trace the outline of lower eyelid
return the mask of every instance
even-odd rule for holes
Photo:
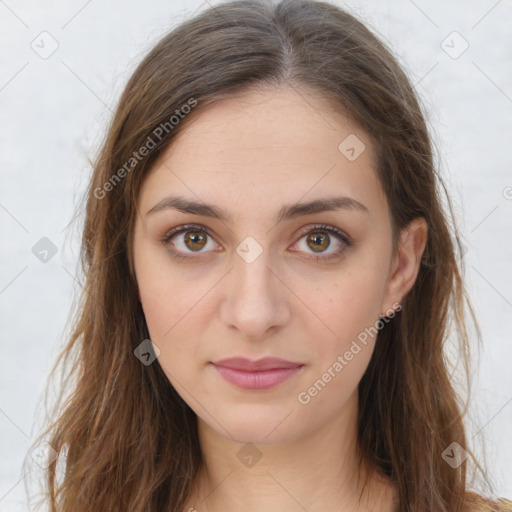
[[[333,259],[341,255],[351,244],[341,236],[337,234],[332,232],[328,232],[329,236],[334,238],[340,243],[340,247],[336,249],[331,252],[321,252],[317,253],[313,252],[308,252],[297,250],[294,252],[301,252],[308,255],[308,257],[312,257],[318,260],[324,260]],[[298,245],[308,233],[306,235],[302,235],[297,242],[292,245],[294,246]]]
[[[207,244],[208,242],[208,238],[212,240],[213,242],[217,244],[213,236],[203,229],[191,228],[181,230],[177,231],[166,236],[162,241],[164,245],[171,244],[173,239],[186,234],[188,232],[196,231],[204,234],[207,238]],[[206,251],[202,252],[197,252],[183,253],[188,255],[201,254],[212,251]],[[176,250],[178,251],[173,251],[181,254],[184,251]]]
[[[342,247],[330,253],[305,253],[318,259],[326,259],[334,258],[341,255],[347,247],[352,244],[346,235],[339,233],[332,228],[326,227],[314,226],[301,234],[298,240],[292,245],[294,246],[300,242],[304,237],[313,232],[320,232],[325,233],[339,241],[342,245]],[[206,228],[198,226],[184,226],[182,227],[170,232],[166,235],[162,241],[165,245],[169,244],[173,238],[177,237],[191,231],[197,231],[203,233],[218,245],[214,237],[210,234]],[[185,252],[178,250],[169,249],[173,256],[180,259],[194,258],[197,254],[197,256],[208,253],[213,251],[197,252]]]

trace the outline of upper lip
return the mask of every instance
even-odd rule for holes
[[[214,365],[244,371],[258,371],[275,369],[290,368],[302,366],[304,365],[300,363],[288,361],[280,358],[270,357],[266,357],[255,361],[241,357],[237,357],[233,358],[229,358],[220,360],[213,363]]]

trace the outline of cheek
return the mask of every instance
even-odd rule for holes
[[[179,325],[180,319],[184,319],[199,301],[202,295],[201,291],[206,285],[203,280],[191,279],[189,275],[180,271],[170,255],[160,248],[154,246],[147,241],[141,240],[139,245],[134,249],[134,261],[137,280],[142,306],[153,341],[162,340],[166,337],[170,337]]]
[[[307,331],[312,331],[315,323],[319,338],[325,341],[316,345],[320,353],[329,354],[347,350],[352,340],[356,339],[360,333],[364,333],[365,329],[375,324],[379,317],[382,297],[382,274],[370,265],[361,265],[361,269],[356,268],[327,276],[324,282],[317,282],[313,288],[306,281],[297,293],[306,305],[307,314],[303,317],[308,324]]]
[[[192,286],[190,284],[183,286],[179,283],[169,283],[169,286],[162,286],[162,279],[155,279],[153,287],[148,287],[141,290],[141,297],[142,305],[151,340],[157,345],[161,352],[159,360],[168,367],[175,366],[181,362],[188,361],[187,365],[198,364],[197,354],[200,348],[199,326],[201,325],[201,318],[208,314],[204,309],[205,305],[201,300],[201,295],[207,293],[197,294],[198,290],[191,290]]]
[[[178,342],[181,335],[180,328],[184,322],[179,319],[186,319],[189,312],[193,308],[191,286],[186,284],[175,272],[171,273],[171,268],[167,256],[160,251],[156,251],[149,246],[142,243],[134,250],[134,262],[141,303],[149,333],[150,338],[160,350],[159,361],[163,367],[167,367],[171,361],[168,356],[170,345],[170,340],[176,340],[173,349],[173,355],[177,355],[175,351],[181,352],[183,347],[188,345]]]
[[[303,316],[303,327],[306,331],[311,342],[312,363],[307,376],[303,381],[297,399],[300,404],[315,408],[319,416],[333,414],[344,404],[355,391],[370,361],[375,344],[376,334],[375,326],[379,316],[380,298],[379,277],[378,272],[362,272],[340,274],[337,279],[330,279],[323,288],[320,284],[310,290],[308,304],[316,314],[309,313]]]
[[[197,325],[197,315],[201,314],[198,293],[190,283],[184,283],[179,279],[167,279],[156,271],[141,275],[140,284],[141,300],[150,338],[160,351],[157,361],[173,386],[183,397],[190,387],[190,378],[198,368],[201,361],[197,354],[200,350],[200,338],[195,331],[191,331],[191,325]],[[183,389],[181,384],[186,385]]]
[[[157,361],[173,386],[185,399],[189,397],[189,390],[195,389],[200,384],[194,380],[205,364],[205,358],[202,353],[204,341],[202,334],[206,325],[215,315],[214,304],[211,300],[213,288],[219,281],[217,274],[196,270],[191,267],[188,271],[180,270],[179,266],[163,251],[156,251],[146,247],[139,247],[135,260],[136,272],[142,306],[148,329],[150,338],[160,351]]]

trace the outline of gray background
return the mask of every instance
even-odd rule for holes
[[[47,2],[0,0],[0,33],[3,63],[0,69],[1,142],[0,161],[1,184],[0,195],[1,262],[0,271],[0,392],[0,512],[27,510],[23,488],[28,478],[21,470],[21,462],[37,431],[36,414],[42,406],[42,395],[50,367],[66,337],[66,318],[79,286],[75,281],[81,220],[69,224],[90,175],[88,159],[93,157],[120,92],[134,67],[161,35],[193,13],[215,3],[194,1],[89,1]],[[392,46],[423,99],[439,150],[441,168],[456,207],[457,219],[465,240],[466,281],[480,322],[484,344],[475,365],[468,435],[477,454],[485,440],[487,464],[498,494],[512,499],[512,335],[512,179],[510,150],[512,127],[512,4],[510,0],[455,1],[395,0],[338,3],[361,18]],[[57,252],[44,264],[31,250],[44,237],[49,237]],[[48,57],[53,44],[59,47]]]

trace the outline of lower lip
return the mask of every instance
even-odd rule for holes
[[[212,363],[215,368],[225,380],[243,389],[252,390],[263,390],[272,388],[287,380],[300,371],[304,366],[300,366],[291,368],[284,368],[261,371],[255,371],[251,372],[218,366]]]

